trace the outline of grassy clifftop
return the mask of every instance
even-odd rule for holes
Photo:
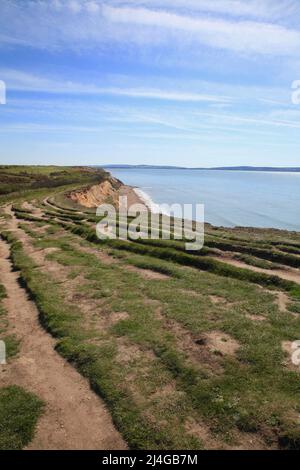
[[[300,234],[295,232],[239,228],[229,229],[206,226],[204,248],[199,252],[185,252],[184,240],[99,240],[96,234],[96,224],[99,220],[93,209],[81,206],[67,196],[72,185],[64,185],[58,188],[44,188],[11,197],[12,203],[0,204],[0,230],[3,244],[10,253],[13,266],[38,309],[42,324],[55,338],[55,347],[62,357],[76,367],[106,404],[116,427],[130,448],[139,449],[300,449],[299,416],[299,367],[293,360],[294,347],[300,336]],[[118,228],[124,225],[124,221],[117,221]],[[56,171],[48,167],[48,176]],[[88,171],[94,177],[94,169]]]
[[[82,185],[92,183],[102,182],[108,178],[109,174],[101,169],[82,167],[68,167],[46,166],[8,166],[2,165],[0,168],[0,197],[9,195],[20,191],[33,190],[44,188],[54,188],[67,185],[82,184]]]

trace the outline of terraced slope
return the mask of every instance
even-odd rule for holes
[[[67,167],[45,166],[10,166],[0,165],[0,195],[6,195],[14,192],[19,193],[21,187],[23,192],[24,191],[36,190],[42,188],[55,188],[60,186],[64,186],[78,184],[87,184],[92,182],[99,183],[106,180],[108,174],[104,170],[81,167]]]
[[[129,447],[152,449],[200,448],[249,449],[299,448],[299,424],[300,402],[299,368],[291,362],[292,342],[300,338],[300,234],[268,230],[218,229],[207,225],[205,249],[198,253],[186,253],[183,242],[160,240],[126,242],[121,240],[99,241],[95,234],[96,219],[92,211],[74,206],[63,193],[42,195],[12,204],[4,203],[1,236],[10,249],[13,265],[20,273],[23,287],[29,292],[39,312],[41,325],[54,337],[53,346],[60,355],[86,377],[94,391],[105,400],[115,426]],[[88,422],[96,424],[92,412]]]

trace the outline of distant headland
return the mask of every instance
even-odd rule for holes
[[[101,165],[102,168],[109,169],[162,169],[175,169],[198,170],[206,170],[215,171],[219,170],[224,171],[252,171],[273,172],[300,172],[300,167],[264,167],[246,166],[212,167],[208,168],[202,167],[185,167],[179,166],[157,165],[139,165],[117,164],[110,164],[108,165]]]

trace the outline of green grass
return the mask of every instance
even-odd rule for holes
[[[223,277],[215,273],[200,271],[163,259],[108,247],[108,252],[121,262],[116,265],[104,265],[96,261],[95,256],[75,248],[77,237],[68,233],[56,240],[46,237],[32,243],[38,248],[56,246],[60,250],[46,257],[69,268],[71,277],[75,283],[74,271],[80,266],[80,273],[86,280],[78,285],[77,292],[84,294],[87,299],[100,301],[101,309],[110,314],[127,311],[128,318],[121,320],[104,331],[89,331],[79,311],[74,322],[67,322],[66,317],[72,316],[78,307],[66,305],[60,296],[58,286],[32,266],[18,243],[12,243],[14,264],[22,270],[22,277],[37,303],[47,328],[60,339],[57,349],[88,377],[93,387],[107,402],[116,423],[131,447],[138,448],[176,448],[180,444],[192,449],[202,444],[185,436],[184,424],[189,416],[204,422],[218,438],[231,441],[234,428],[244,432],[257,432],[273,442],[276,438],[282,447],[296,447],[298,437],[294,421],[289,418],[290,412],[300,410],[297,395],[300,391],[297,373],[283,367],[284,354],[280,345],[283,340],[295,340],[300,334],[299,320],[279,312],[274,295],[262,291],[248,281]],[[195,339],[205,332],[217,330],[225,332],[238,341],[241,346],[236,358],[216,356],[210,363],[194,363],[174,332],[172,322],[179,325]],[[127,344],[135,344],[144,354],[144,361],[140,358],[124,365],[118,362],[118,345],[121,337]],[[169,400],[167,409],[161,396],[153,403],[152,395],[161,382],[167,384],[174,380],[181,399]],[[126,263],[166,273],[171,277],[163,281],[145,281],[136,273],[128,273]],[[266,322],[255,323],[245,315],[264,315]],[[125,379],[128,374],[135,387],[134,394]],[[155,312],[157,305],[161,306],[162,318],[157,318]],[[147,356],[147,351],[152,351],[156,358],[154,364]],[[215,305],[212,299],[216,295],[225,301]],[[152,415],[150,424],[144,416],[146,410]],[[161,414],[164,418],[164,425],[158,424]],[[144,396],[136,402],[135,396]],[[146,300],[158,302],[153,305]],[[11,235],[5,235],[12,242]],[[174,416],[178,417],[175,425]],[[218,372],[221,366],[223,373]]]
[[[254,243],[241,244],[221,241],[212,237],[206,237],[205,244],[208,247],[220,249],[224,251],[234,252],[238,252],[251,255],[260,258],[277,263],[285,264],[285,265],[298,268],[300,267],[300,258],[292,254],[287,254],[267,248],[257,247]]]
[[[37,421],[43,410],[43,403],[34,395],[17,386],[6,387],[0,388],[0,450],[20,450],[30,443],[34,435],[34,432]]]
[[[1,340],[2,338],[2,337],[7,328],[8,324],[6,315],[6,311],[3,306],[3,304],[2,302],[5,297],[6,299],[6,292],[4,287],[1,283],[0,286],[0,330]]]
[[[23,200],[27,198],[36,199],[41,199],[46,196],[55,195],[59,198],[62,198],[58,194],[73,190],[84,185],[97,184],[107,179],[108,175],[104,170],[93,168],[80,167],[26,166],[6,166],[2,165],[0,168],[0,203],[4,203]],[[65,195],[62,200],[66,201]]]
[[[5,297],[6,299],[6,291],[3,285],[1,283],[0,285],[0,301],[2,301]]]
[[[273,269],[282,269],[282,265],[277,264],[270,261],[265,260],[254,257],[254,256],[242,254],[239,254],[234,256],[234,258],[243,262],[251,266],[254,266],[259,268],[272,270]]]
[[[150,256],[159,259],[170,261],[181,265],[188,266],[211,272],[219,275],[247,281],[270,288],[281,288],[297,298],[300,298],[300,286],[294,282],[285,280],[276,276],[255,272],[242,268],[238,268],[208,257],[199,256],[175,250],[171,248],[163,248],[156,246],[148,240],[138,240],[137,243],[130,243],[120,240],[99,240],[94,230],[79,224],[75,225],[70,225],[62,224],[63,227],[95,244],[105,245],[115,249],[129,251],[137,254]]]
[[[136,406],[129,386],[124,388],[124,366],[116,361],[116,338],[95,332],[85,326],[83,319],[77,307],[66,304],[59,292],[59,286],[48,276],[36,269],[34,264],[29,257],[25,255],[21,243],[16,241],[11,233],[4,233],[3,236],[11,243],[12,257],[14,266],[21,271],[21,279],[35,301],[40,312],[42,322],[51,333],[58,338],[57,349],[62,355],[78,367],[83,374],[88,377],[94,390],[105,398],[111,409],[114,420],[123,434],[130,446],[134,448],[174,448],[178,447],[191,448],[199,448],[202,444],[194,438],[184,434],[183,423],[179,423],[184,419],[185,414],[177,418],[176,413],[170,415],[170,420],[176,420],[176,425],[168,423],[167,429],[158,431],[143,417],[144,409],[143,405]],[[147,365],[155,383],[170,380],[168,369],[163,370],[151,361]],[[85,254],[81,256],[81,263],[86,264],[94,264],[94,259]],[[75,257],[74,262],[77,267],[80,257],[78,253],[68,250],[66,256]],[[142,380],[142,373],[139,379],[144,387],[148,387],[152,380]],[[181,407],[189,409],[191,405],[184,403],[185,399],[181,399]],[[139,367],[143,368],[146,364],[140,363]],[[172,407],[179,406],[176,401]],[[97,344],[93,344],[93,340],[97,340]],[[137,303],[134,308],[139,308]],[[156,413],[160,416],[158,409]]]
[[[210,257],[220,251],[229,251],[248,264],[271,270],[281,263],[287,266],[299,266],[300,236],[295,233],[273,230],[206,228],[206,247],[199,253],[186,253],[183,240],[142,240],[130,243],[120,240],[99,241],[92,224],[98,222],[91,210],[80,213],[81,208],[65,197],[64,191],[51,192],[53,208],[40,205],[46,216],[43,232],[36,230],[42,224],[18,204],[15,208],[16,217],[27,222],[20,225],[30,238],[33,250],[57,249],[45,255],[45,266],[37,266],[13,233],[6,232],[2,235],[10,244],[14,267],[20,270],[21,280],[38,307],[42,323],[57,339],[57,350],[86,376],[94,390],[106,401],[115,423],[132,449],[193,449],[207,446],[197,433],[190,433],[186,427],[190,419],[219,443],[238,444],[239,436],[250,439],[257,435],[268,444],[291,449],[300,448],[298,418],[300,412],[299,391],[299,372],[288,367],[291,358],[282,351],[281,342],[300,339],[300,286],[276,276],[235,267]],[[226,355],[217,348],[210,351],[200,342],[214,331],[228,336],[240,346],[234,355]],[[276,291],[284,291],[288,296],[288,312],[279,311]],[[165,279],[145,279],[142,274],[143,269],[165,274]],[[50,261],[56,275],[52,278],[47,268]],[[103,263],[100,257],[101,253],[107,257]],[[140,268],[135,271],[128,266]]]

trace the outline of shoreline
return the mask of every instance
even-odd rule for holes
[[[127,203],[128,207],[135,204],[140,204],[146,207],[147,210],[151,210],[142,196],[142,195],[137,192],[135,187],[128,185],[122,183],[122,185],[119,190],[118,193],[119,198],[121,196],[126,196],[127,198]]]
[[[176,175],[169,171],[146,171],[139,170],[136,174],[135,171],[111,169],[112,175],[127,183],[139,189],[138,193],[149,208],[166,203],[187,203],[205,202],[205,222],[218,227],[232,228],[241,227],[263,229],[275,229],[290,232],[300,233],[299,212],[300,203],[299,174],[273,174],[250,172],[237,175],[234,171],[220,174],[212,173],[199,174],[178,171]],[[194,214],[194,218],[202,218]],[[180,215],[179,209],[175,214]],[[150,194],[151,201],[147,199]],[[140,191],[146,193],[146,197]]]
[[[138,187],[133,187],[133,190],[137,195],[142,202],[149,210],[151,212],[155,214],[161,214],[169,216],[170,214],[163,212],[159,204],[155,203],[149,194],[142,190]]]
[[[243,226],[235,225],[236,226],[215,225],[209,222],[204,221],[204,225],[212,228],[218,230],[227,230],[249,232],[263,231],[270,232],[286,232],[289,234],[299,234],[300,231],[294,230],[284,229],[272,227]],[[156,213],[160,213],[169,216],[171,215],[161,211],[159,204],[155,203],[151,197],[143,190],[138,187],[132,186],[128,186],[122,183],[122,185],[126,187],[131,189],[136,195],[139,202],[147,207],[150,212]],[[154,206],[155,211],[151,210]],[[193,223],[195,222],[193,219]]]
[[[110,177],[106,182],[99,185],[93,185],[88,188],[72,191],[71,195],[71,199],[75,200],[83,206],[89,208],[96,207],[104,202],[109,197],[118,208],[119,198],[121,196],[127,196],[127,203],[128,207],[134,204],[140,204],[144,206],[146,211],[150,211],[154,214],[160,214],[171,217],[170,212],[163,211],[160,204],[156,203],[148,193],[139,187],[125,184],[121,180],[117,179],[110,173]],[[266,227],[239,225],[226,225],[222,224],[218,225],[212,223],[204,220],[204,224],[217,230],[241,231],[250,233],[250,232],[254,233],[255,231],[266,232],[284,232],[288,234],[299,234],[300,230],[272,227],[273,226]]]

